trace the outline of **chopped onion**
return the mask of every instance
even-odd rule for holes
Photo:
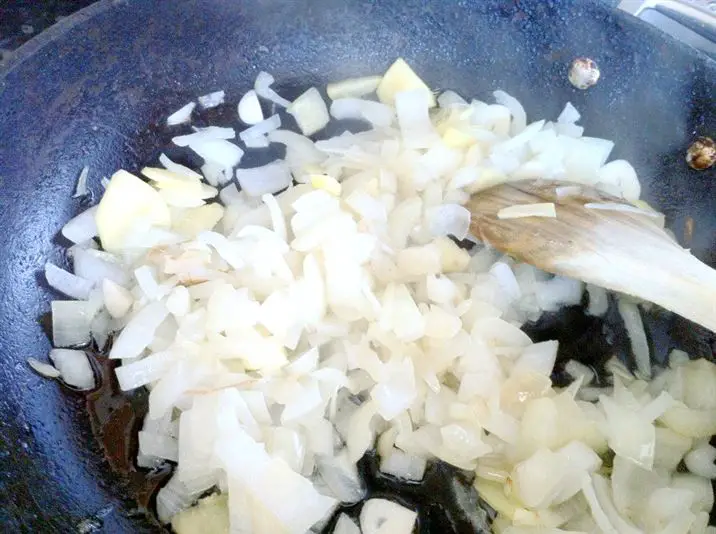
[[[394,476],[400,479],[412,481],[419,481],[423,479],[426,467],[426,460],[420,457],[410,455],[396,448],[393,448],[388,456],[381,459],[380,468],[381,472]]]
[[[98,235],[97,226],[95,220],[98,206],[94,206],[76,216],[67,223],[62,229],[62,235],[74,243],[83,243],[93,238]]]
[[[90,292],[93,287],[93,283],[91,281],[81,278],[61,269],[50,263],[45,264],[45,276],[50,286],[71,298],[82,300],[88,299]]]
[[[537,203],[533,204],[515,205],[498,210],[498,219],[507,219],[527,217],[549,217],[554,218],[558,215],[556,215],[555,203]]]
[[[266,134],[280,128],[281,124],[280,116],[276,114],[263,121],[258,122],[253,126],[239,133],[241,140],[248,144],[250,142],[256,139],[264,139]]]
[[[650,351],[640,312],[638,306],[634,303],[626,298],[620,298],[618,301],[618,309],[624,323],[629,338],[632,351],[639,374],[645,378],[650,378],[652,374],[651,368]]]
[[[199,104],[205,109],[208,109],[216,107],[224,103],[225,97],[225,91],[221,90],[215,92],[209,93],[205,95],[198,97]]]
[[[92,390],[95,386],[95,381],[94,374],[87,355],[84,351],[63,349],[54,349],[50,351],[49,357],[59,372],[63,381],[69,385],[82,390]]]
[[[277,193],[290,185],[292,180],[292,176],[285,162],[277,160],[264,166],[247,169],[237,169],[236,174],[237,179],[243,191],[248,195],[252,197],[260,197],[263,195]]]
[[[349,98],[360,98],[369,94],[375,91],[382,80],[382,76],[365,76],[367,77],[352,78],[328,84],[326,90],[329,98],[333,100]]]
[[[464,106],[468,106],[468,102],[461,96],[457,93],[453,91],[448,90],[443,92],[438,96],[437,101],[439,107],[445,109],[453,107],[459,108]]]
[[[174,162],[162,153],[159,157],[159,161],[167,170],[176,174],[183,175],[189,178],[192,178],[196,180],[201,180],[201,175],[185,166]]]
[[[426,217],[430,233],[435,237],[452,235],[459,240],[465,239],[468,233],[470,225],[471,217],[469,210],[459,205],[453,204],[444,204],[444,205],[428,209],[426,212]]]
[[[143,386],[160,379],[168,369],[172,362],[173,355],[169,352],[155,353],[135,362],[124,364],[116,369],[116,374],[121,391],[128,391]]]
[[[35,371],[42,376],[46,378],[58,378],[61,374],[59,370],[53,366],[49,364],[40,361],[31,357],[27,359],[28,365]]]
[[[436,103],[433,93],[425,83],[413,70],[404,59],[398,58],[389,68],[383,76],[376,90],[378,98],[382,103],[389,105],[397,105],[396,98],[397,94],[409,91],[415,91],[422,92],[427,101],[429,107],[434,107]]]
[[[360,528],[358,526],[350,517],[343,513],[339,517],[333,530],[333,534],[361,534]]]
[[[574,380],[581,380],[581,385],[587,386],[592,383],[595,377],[595,373],[591,368],[584,364],[575,360],[569,360],[565,365],[565,372],[571,376]]]
[[[710,479],[716,479],[716,465],[713,464],[716,459],[716,448],[708,444],[704,444],[690,451],[684,458],[685,465],[693,474]]]
[[[408,534],[412,533],[415,522],[417,518],[417,514],[411,510],[405,508],[394,502],[383,499],[372,498],[364,503],[360,515],[360,525],[362,534]]]
[[[178,460],[178,444],[177,440],[169,436],[144,431],[140,431],[138,436],[140,453],[147,456],[151,456],[177,462]]]
[[[408,148],[427,148],[435,144],[439,138],[431,121],[428,113],[431,102],[432,95],[427,93],[422,89],[415,89],[395,94],[394,98],[397,118],[403,140]]]
[[[271,101],[280,106],[285,108],[291,105],[289,101],[281,97],[273,90],[270,87],[275,81],[273,76],[268,73],[262,71],[257,76],[254,87],[256,94],[261,97]],[[254,118],[253,111],[252,112],[251,118]],[[252,122],[243,121],[250,124]]]
[[[503,105],[508,108],[512,117],[512,123],[510,129],[511,135],[516,135],[522,132],[527,127],[527,120],[525,111],[519,101],[510,95],[503,91],[497,90],[493,94],[497,103]]]
[[[265,148],[269,146],[268,136],[264,135],[257,135],[259,136],[248,137],[244,142],[247,148]]]
[[[85,166],[81,171],[77,182],[76,189],[73,195],[73,198],[77,198],[82,197],[88,194],[87,184],[87,180],[89,171],[89,167]]]
[[[189,122],[191,118],[191,115],[196,105],[196,102],[190,102],[172,114],[167,118],[167,125],[171,126]]]
[[[587,311],[589,315],[601,317],[608,311],[609,305],[609,300],[607,292],[603,288],[589,284],[586,287],[589,297],[589,301]]]
[[[287,107],[287,112],[293,116],[297,123],[303,135],[308,136],[312,135],[325,127],[328,123],[330,119],[327,107],[322,97],[316,88],[312,87],[302,94]]]
[[[584,136],[578,111],[568,103],[555,123],[539,120],[529,124],[522,105],[504,92],[495,93],[498,104],[468,101],[450,90],[441,93],[434,113],[435,95],[403,60],[397,60],[382,77],[344,81],[328,87],[333,118],[366,120],[372,129],[358,133],[346,132],[315,142],[306,137],[324,127],[330,118],[320,93],[313,87],[291,104],[271,90],[272,76],[262,72],[237,108],[241,120],[252,126],[239,134],[246,147],[285,144],[285,159],[251,169],[233,171],[243,155],[232,128],[208,126],[174,138],[204,159],[200,174],[161,155],[161,168],[145,167],[146,182],[123,171],[114,175],[97,211],[80,215],[62,230],[73,242],[74,275],[48,264],[50,284],[84,301],[53,304],[54,341],[71,346],[94,338],[100,347],[117,331],[110,356],[122,360],[115,373],[121,390],[149,388],[149,414],[140,433],[137,465],[153,469],[166,460],[179,462],[175,475],[157,496],[157,513],[181,534],[198,529],[239,532],[300,534],[325,529],[340,501],[356,503],[366,495],[356,462],[375,447],[384,474],[418,482],[433,459],[475,472],[480,496],[499,513],[491,526],[497,531],[673,532],[702,531],[714,497],[707,480],[695,475],[673,475],[684,456],[693,470],[710,475],[714,453],[704,443],[716,430],[716,365],[681,355],[651,381],[637,379],[615,359],[606,364],[614,386],[589,386],[595,372],[574,360],[564,366],[575,381],[562,390],[551,385],[558,345],[556,341],[533,342],[520,328],[545,313],[583,303],[584,283],[543,272],[500,255],[470,235],[469,195],[495,184],[529,178],[554,179],[557,198],[578,194],[582,187],[596,187],[623,198],[627,211],[652,209],[638,201],[638,178],[627,162],[606,164],[613,142]],[[412,532],[416,514],[391,502],[371,500],[362,507],[363,532]],[[282,129],[278,114],[264,121],[259,95],[287,108],[305,135]],[[604,315],[610,305],[606,291],[589,286],[589,314]],[[510,207],[513,216],[556,216],[555,204]],[[202,107],[223,101],[219,91],[200,98]],[[614,453],[611,470],[600,471],[601,457]],[[472,250],[461,249],[454,238],[471,240]],[[376,89],[380,103],[359,98]],[[351,534],[359,527],[340,519]],[[650,363],[648,349],[636,358]],[[98,233],[106,250],[96,250]],[[198,501],[208,490],[220,493]],[[222,204],[206,201],[218,194]]]
[[[188,146],[207,162],[212,162],[224,168],[233,168],[239,163],[244,153],[238,146],[224,139],[213,139],[215,140],[203,141]]]
[[[577,109],[569,102],[565,106],[563,110],[558,117],[557,122],[561,124],[572,124],[577,122],[580,120],[581,116]]]
[[[175,137],[171,141],[176,145],[182,147],[191,146],[202,142],[223,139],[223,140],[235,138],[235,131],[233,128],[223,127],[216,127],[212,126],[198,129],[194,133]]]
[[[395,112],[387,105],[376,102],[354,98],[341,98],[333,101],[330,107],[330,112],[331,116],[338,120],[345,119],[360,119],[368,121],[375,127],[387,127],[391,125],[395,116]]]
[[[90,326],[96,309],[89,301],[52,301],[52,319],[53,345],[56,347],[71,347],[85,344],[90,341]]]
[[[153,338],[156,330],[166,317],[168,312],[164,304],[160,302],[154,302],[139,311],[127,324],[115,341],[108,357],[115,359],[121,358],[126,359],[137,357],[149,344]]]
[[[243,95],[239,102],[237,110],[240,120],[247,124],[252,125],[257,124],[264,120],[262,109],[256,91],[252,89]]]

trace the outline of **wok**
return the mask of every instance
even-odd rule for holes
[[[628,15],[588,0],[493,0],[446,2],[413,0],[357,2],[332,0],[209,0],[197,1],[103,0],[54,26],[24,46],[0,78],[0,420],[0,523],[4,532],[152,532],[158,529],[139,509],[126,476],[109,467],[130,466],[132,451],[122,450],[123,432],[103,434],[100,444],[93,434],[84,396],[32,374],[24,363],[29,355],[43,359],[51,347],[41,321],[54,297],[39,274],[47,260],[66,265],[57,233],[64,223],[87,205],[71,197],[80,169],[87,164],[95,200],[101,191],[100,180],[120,167],[133,171],[156,158],[169,139],[163,124],[166,116],[200,94],[224,88],[234,103],[262,69],[275,74],[280,92],[290,99],[302,89],[351,76],[382,72],[397,56],[404,56],[433,88],[450,88],[470,97],[489,99],[491,91],[502,87],[522,101],[531,117],[555,117],[567,100],[581,110],[588,134],[617,141],[612,157],[629,159],[639,172],[647,200],[665,212],[669,226],[681,240],[687,219],[696,221],[688,245],[697,257],[712,265],[716,264],[716,176],[713,170],[697,173],[684,164],[684,151],[695,136],[716,132],[716,62]],[[677,345],[701,356],[713,357],[713,338],[678,319],[657,317],[647,323],[657,359]],[[578,55],[597,60],[603,75],[597,86],[585,92],[573,88],[567,80],[568,65]],[[568,332],[577,341],[590,328],[576,311],[552,319],[550,325],[532,330],[536,337]],[[126,401],[115,397],[94,408],[106,417],[129,418],[125,429],[131,429],[132,405],[141,410],[141,397]],[[426,520],[425,509],[420,512],[425,531],[465,531],[465,524]],[[617,342],[624,333],[614,329]]]

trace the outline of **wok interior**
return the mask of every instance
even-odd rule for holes
[[[495,89],[504,88],[524,103],[530,117],[556,117],[566,100],[577,106],[591,135],[611,138],[618,142],[612,157],[629,159],[639,172],[648,200],[667,214],[667,223],[680,239],[687,216],[696,222],[690,246],[696,255],[712,265],[716,257],[716,187],[712,171],[699,174],[686,168],[682,156],[694,133],[709,133],[716,124],[712,93],[716,80],[715,66],[637,22],[588,2],[564,2],[556,6],[536,2],[468,2],[445,9],[440,3],[413,1],[349,5],[325,0],[170,3],[139,0],[131,3],[100,2],[85,12],[91,19],[74,16],[24,51],[25,57],[5,74],[0,95],[0,173],[3,177],[0,244],[1,256],[0,348],[5,364],[0,369],[3,396],[0,406],[4,428],[0,440],[0,494],[10,505],[0,512],[0,518],[9,528],[73,528],[87,518],[103,523],[108,532],[151,532],[154,528],[138,513],[125,483],[109,468],[89,426],[83,396],[66,392],[30,373],[24,363],[28,356],[44,357],[51,347],[39,320],[53,296],[38,273],[47,260],[63,263],[56,236],[63,223],[86,206],[71,197],[78,173],[85,164],[91,169],[89,184],[98,200],[101,179],[120,167],[133,171],[156,158],[172,136],[162,125],[167,113],[208,91],[225,89],[233,101],[251,85],[258,70],[270,71],[279,82],[277,89],[289,99],[308,87],[352,76],[382,72],[395,57],[403,55],[434,89],[455,89],[468,97],[485,98]],[[711,338],[679,323],[650,331],[658,355],[677,345],[700,355],[712,355]],[[576,91],[565,78],[569,62],[579,54],[597,59],[603,74],[598,86],[587,92]]]

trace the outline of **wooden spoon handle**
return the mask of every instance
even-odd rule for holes
[[[584,207],[596,203],[604,207],[605,203],[627,204],[624,200],[608,196],[586,186],[579,186],[579,192],[560,197],[556,192],[566,184],[544,181],[525,181],[497,186],[474,195],[468,206],[472,214],[471,230],[475,236],[489,243],[499,250],[549,272],[577,279],[653,302],[716,332],[716,272],[679,246],[663,229],[658,218],[645,211],[628,212]],[[550,202],[555,204],[556,217],[528,217],[512,219],[500,219],[497,214],[501,209],[515,205]]]

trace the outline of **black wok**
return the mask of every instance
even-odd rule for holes
[[[101,178],[121,167],[132,171],[155,159],[169,138],[161,126],[168,112],[211,90],[226,89],[232,102],[250,86],[259,69],[274,73],[283,94],[290,98],[302,88],[350,76],[382,72],[397,56],[405,57],[433,88],[453,88],[466,95],[488,100],[493,89],[503,88],[521,100],[532,117],[555,117],[567,100],[581,110],[588,134],[617,141],[612,157],[630,159],[640,174],[647,200],[665,212],[669,225],[681,240],[687,217],[696,221],[689,245],[696,256],[712,265],[716,262],[716,176],[713,170],[698,173],[684,164],[684,151],[695,137],[716,132],[716,63],[626,14],[587,0],[491,0],[448,2],[409,0],[359,2],[328,0],[203,0],[199,1],[103,0],[58,24],[23,47],[0,79],[0,372],[0,527],[3,532],[71,532],[98,527],[109,533],[150,532],[158,529],[141,514],[125,477],[114,472],[92,431],[84,397],[32,374],[24,363],[29,355],[43,359],[51,347],[41,321],[54,297],[39,274],[47,260],[66,264],[57,234],[63,223],[86,206],[71,197],[81,167],[90,166],[90,185],[98,199]],[[658,358],[675,345],[711,358],[712,338],[674,319],[655,321],[649,331]],[[597,60],[603,76],[597,86],[585,92],[572,88],[566,75],[570,61],[580,55]],[[105,401],[98,409],[132,419],[132,408],[122,400]],[[424,509],[420,521],[435,532],[448,532],[454,527],[425,519]],[[124,438],[120,433],[103,435],[104,446],[116,449]],[[131,450],[114,456],[112,463],[131,462]],[[576,319],[567,329],[578,338],[584,325]],[[566,329],[559,319],[551,326],[550,335]],[[454,530],[466,531],[462,522]]]

